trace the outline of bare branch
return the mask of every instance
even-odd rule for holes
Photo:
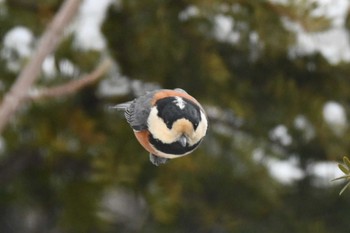
[[[108,71],[112,64],[111,60],[107,59],[106,59],[92,72],[89,74],[83,76],[77,80],[74,80],[64,84],[55,87],[38,89],[34,91],[29,93],[29,98],[34,101],[51,98],[54,97],[60,97],[75,93],[76,92],[84,87],[88,85],[90,85],[97,81],[99,79]]]
[[[16,81],[11,88],[6,94],[0,107],[0,133],[1,133],[11,118],[24,101],[28,99],[28,91],[39,76],[43,62],[47,55],[53,52],[56,48],[62,36],[64,29],[76,13],[81,2],[81,0],[66,0],[63,4],[51,23],[42,36],[34,55],[29,62],[21,72],[17,78]]]

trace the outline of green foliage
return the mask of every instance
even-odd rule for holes
[[[343,164],[338,164],[339,169],[340,169],[345,175],[332,180],[333,181],[339,180],[343,180],[347,181],[346,185],[343,187],[339,194],[340,195],[345,191],[350,184],[350,159],[349,161],[348,157],[344,156],[343,159]]]
[[[5,15],[4,19],[7,23],[11,24],[11,27],[21,25],[30,28],[34,34],[39,36],[43,31],[46,27],[57,10],[60,5],[61,1],[56,0],[52,0],[44,1],[43,0],[37,1],[27,0],[29,1],[17,0],[10,0],[5,3],[4,9]]]

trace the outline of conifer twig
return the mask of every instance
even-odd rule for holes
[[[111,66],[112,62],[108,59],[106,59],[98,66],[91,73],[84,75],[78,79],[53,87],[43,88],[39,89],[35,89],[35,91],[29,92],[29,98],[33,101],[57,97],[60,97],[75,93],[76,92],[86,86],[92,84],[102,77],[108,70]]]

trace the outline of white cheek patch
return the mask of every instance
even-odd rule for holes
[[[197,128],[189,138],[190,140],[190,145],[193,145],[197,143],[206,135],[207,128],[208,126],[208,122],[206,117],[204,113],[201,110],[201,120]]]
[[[154,138],[168,144],[175,142],[180,136],[180,134],[173,131],[168,128],[164,122],[159,116],[158,118],[158,111],[156,107],[152,107],[148,120],[148,129]]]

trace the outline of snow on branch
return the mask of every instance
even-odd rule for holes
[[[28,63],[20,73],[10,90],[6,93],[0,106],[0,134],[21,105],[28,99],[28,93],[32,85],[38,78],[41,71],[42,64],[45,58],[56,49],[62,37],[64,30],[66,27],[76,14],[82,0],[66,0],[63,4],[42,36],[34,54]]]

